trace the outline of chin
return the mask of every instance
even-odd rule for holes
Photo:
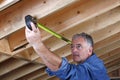
[[[78,63],[82,61],[81,60],[80,57],[74,56],[72,57],[74,62]]]
[[[78,59],[73,59],[74,62],[78,63],[82,63],[82,61]]]
[[[74,62],[78,63],[82,62],[80,60],[74,59],[73,60]]]

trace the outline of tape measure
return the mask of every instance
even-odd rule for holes
[[[35,23],[33,24],[37,27],[36,28],[38,27],[46,31],[47,32],[48,32],[58,38],[62,40],[63,40],[69,44],[71,44],[71,41],[68,39],[57,33],[45,26],[39,23],[37,23],[37,19],[31,16],[32,15],[28,15],[26,16],[25,17],[25,22],[27,26],[31,31],[32,29],[32,28],[30,24],[30,22]]]

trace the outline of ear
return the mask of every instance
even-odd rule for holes
[[[92,55],[93,49],[93,47],[89,47],[88,54],[91,55]]]

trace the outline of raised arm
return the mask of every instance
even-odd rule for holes
[[[39,29],[35,27],[35,26],[31,21],[32,31],[30,30],[26,27],[25,32],[26,38],[27,40],[32,46],[36,52],[41,58],[47,67],[54,71],[58,70],[61,64],[62,60],[61,58],[50,51],[49,50],[43,43],[41,38],[41,34]]]

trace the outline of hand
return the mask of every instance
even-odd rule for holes
[[[26,38],[29,43],[34,47],[35,46],[36,47],[42,42],[41,39],[41,34],[39,29],[35,27],[35,26],[31,21],[30,25],[31,23],[32,30],[31,30],[27,27],[26,26],[25,32]]]

